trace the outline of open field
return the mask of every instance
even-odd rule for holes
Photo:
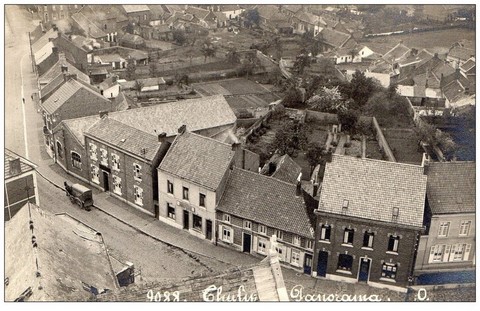
[[[231,95],[260,94],[267,93],[270,91],[259,84],[249,80],[241,78],[236,78],[234,79],[228,79],[220,81],[209,82],[205,83],[199,83],[193,84],[193,87],[200,93],[205,96],[216,95],[214,94]]]
[[[401,40],[407,46],[412,48],[423,49],[423,48],[435,50],[440,49],[448,49],[454,43],[463,39],[475,42],[475,31],[461,28],[451,29],[419,33],[400,35],[395,35],[383,37],[371,38],[362,42],[364,44],[373,46],[378,42],[383,44],[387,43],[393,45],[398,44]]]

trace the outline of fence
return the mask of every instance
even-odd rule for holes
[[[389,146],[388,142],[384,136],[382,131],[375,117],[372,118],[372,123],[374,128],[376,132],[376,139],[379,145],[379,146],[386,156],[388,160],[393,162],[397,162],[395,157]]]

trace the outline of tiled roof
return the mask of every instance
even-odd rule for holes
[[[4,178],[5,180],[35,169],[35,165],[17,154],[10,150],[5,148],[4,151],[5,151],[4,160]],[[10,164],[10,160],[11,161],[16,159],[20,159],[20,170],[18,174],[12,175]]]
[[[465,61],[475,55],[475,50],[459,46],[455,46],[449,51],[448,56],[449,58],[458,59]]]
[[[350,39],[351,35],[332,29],[328,28],[323,28],[316,37],[319,40],[321,40],[330,45],[338,48],[341,47]]]
[[[89,76],[79,70],[69,62],[65,58],[61,59],[39,78],[39,84],[48,84],[58,77],[60,75],[62,75],[62,65],[68,67],[68,74],[76,74],[77,79],[84,81],[86,83],[90,83]]]
[[[433,214],[435,214],[475,213],[476,209],[475,205],[476,185],[476,166],[475,162],[433,162],[428,164],[428,169],[427,196],[429,205]]]
[[[121,40],[123,40],[131,42],[140,44],[144,43],[144,39],[141,36],[127,33],[126,33],[122,36]]]
[[[118,81],[118,76],[111,76],[103,81],[99,84],[96,86],[101,90],[105,90],[113,86],[118,84],[117,79]]]
[[[475,58],[470,58],[469,60],[464,63],[464,64],[460,66],[461,70],[466,72],[467,71],[468,71],[474,67],[475,67],[476,63]]]
[[[261,174],[270,176],[288,183],[295,184],[302,170],[300,166],[289,156],[285,154],[286,155],[274,157],[268,162],[265,165],[262,169]],[[268,174],[269,168],[269,163],[273,163],[276,169],[272,174]]]
[[[278,13],[278,7],[274,5],[262,5],[257,7],[257,10],[260,16],[266,19],[270,19]]]
[[[222,95],[211,96],[186,100],[130,110],[122,112],[110,113],[108,117],[148,133],[156,133],[166,132],[168,137],[176,135],[179,127],[185,124],[188,131],[194,132],[199,130],[217,127],[232,124],[236,121],[235,115]]]
[[[321,25],[326,25],[326,22],[320,17],[313,14],[301,11],[300,11],[295,14],[295,17],[302,21],[309,23],[309,24],[318,25],[323,24]]]
[[[282,9],[284,9],[290,11],[294,13],[296,13],[300,10],[302,9],[302,5],[294,5],[288,4],[286,5],[282,5]]]
[[[237,4],[232,4],[230,5],[226,4],[222,4],[224,5],[220,5],[220,11],[223,12],[232,11],[241,10],[240,6]]]
[[[125,61],[125,59],[120,56],[121,55],[114,53],[116,54],[106,54],[95,56],[98,57],[102,62],[103,63],[107,63]]]
[[[83,147],[85,144],[84,133],[91,127],[100,119],[99,115],[92,115],[94,116],[89,116],[81,118],[70,119],[66,120],[62,120],[62,122],[54,128],[53,132],[55,133],[63,126],[69,130]]]
[[[121,123],[112,119],[107,116],[99,120],[83,134],[89,137],[92,137],[113,146],[126,151],[150,161],[154,159],[161,144],[156,136],[142,131]],[[146,152],[144,154],[142,150]]]
[[[32,51],[34,55],[48,43],[50,42],[50,38],[57,38],[58,36],[58,34],[56,30],[50,29],[42,36],[36,41],[32,44]]]
[[[348,207],[346,215],[374,221],[379,221],[414,226],[422,228],[427,177],[424,173],[424,167],[414,165],[337,155],[332,155],[332,161],[326,163],[325,172],[320,195],[319,210],[325,212],[335,214],[343,214],[342,208],[344,200],[348,200]],[[392,218],[394,208],[398,208],[398,218],[395,222]]]
[[[127,13],[133,13],[137,12],[148,11],[150,10],[148,6],[146,5],[122,5],[122,6],[126,12]]]
[[[79,12],[74,14],[71,17],[83,30],[87,36],[89,36],[93,38],[102,38],[107,36],[105,32],[97,26],[91,21],[83,14],[83,13]]]
[[[200,19],[205,19],[206,17],[210,12],[211,11],[207,10],[201,8],[189,6],[185,11],[186,13],[191,14]]]
[[[410,48],[401,43],[399,43],[389,51],[385,54],[383,55],[383,59],[388,62],[390,63],[395,62],[405,57],[410,50]]]
[[[28,203],[19,210],[5,226],[5,275],[8,279],[8,286],[5,286],[5,300],[12,301],[19,297],[26,289],[31,288],[31,295],[24,300],[29,301],[87,301],[92,298],[93,294],[89,289],[93,287],[99,292],[116,289],[115,276],[111,268],[105,245],[97,232],[75,219],[65,214],[54,215],[42,210],[38,206]],[[35,238],[38,247],[32,248],[32,234]]]
[[[230,175],[223,195],[217,207],[217,210],[259,223],[274,228],[300,235],[309,238],[313,237],[311,232],[312,224],[306,205],[305,207],[303,196],[296,197],[296,185],[284,182],[277,179],[234,167]]]
[[[235,153],[230,145],[220,142],[219,141],[189,132],[186,132],[181,135],[178,135],[159,166],[159,170],[169,173],[212,190],[216,190],[229,167],[233,159]]]
[[[47,113],[52,114],[66,102],[75,94],[82,89],[86,90],[91,93],[104,100],[108,100],[101,95],[90,88],[86,86],[80,82],[73,79],[71,79],[66,82],[59,88],[44,102],[41,105]]]
[[[52,49],[54,46],[53,42],[48,42],[34,54],[35,63],[38,64],[42,63],[47,57],[53,53],[53,51]]]

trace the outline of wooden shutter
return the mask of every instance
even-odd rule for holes
[[[468,261],[470,252],[471,250],[471,244],[465,244],[464,253],[463,261],[464,259],[464,261]]]
[[[451,249],[451,245],[446,245],[445,248],[443,256],[443,260],[441,261],[445,262],[448,262],[449,260],[450,253]]]
[[[457,248],[457,244],[453,244],[455,245],[451,245],[450,253],[448,259],[449,263],[450,262],[454,260],[455,252]]]
[[[435,251],[435,246],[431,246],[430,255],[428,261],[428,263],[432,263],[433,261],[433,259]]]
[[[258,250],[258,238],[255,234],[253,237],[253,251],[257,252]]]

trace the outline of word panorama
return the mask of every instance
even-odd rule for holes
[[[305,294],[303,285],[296,285],[291,289],[290,294],[290,299],[298,302],[302,301],[307,302],[353,302],[380,302],[383,300],[377,295],[361,295],[339,294]]]

